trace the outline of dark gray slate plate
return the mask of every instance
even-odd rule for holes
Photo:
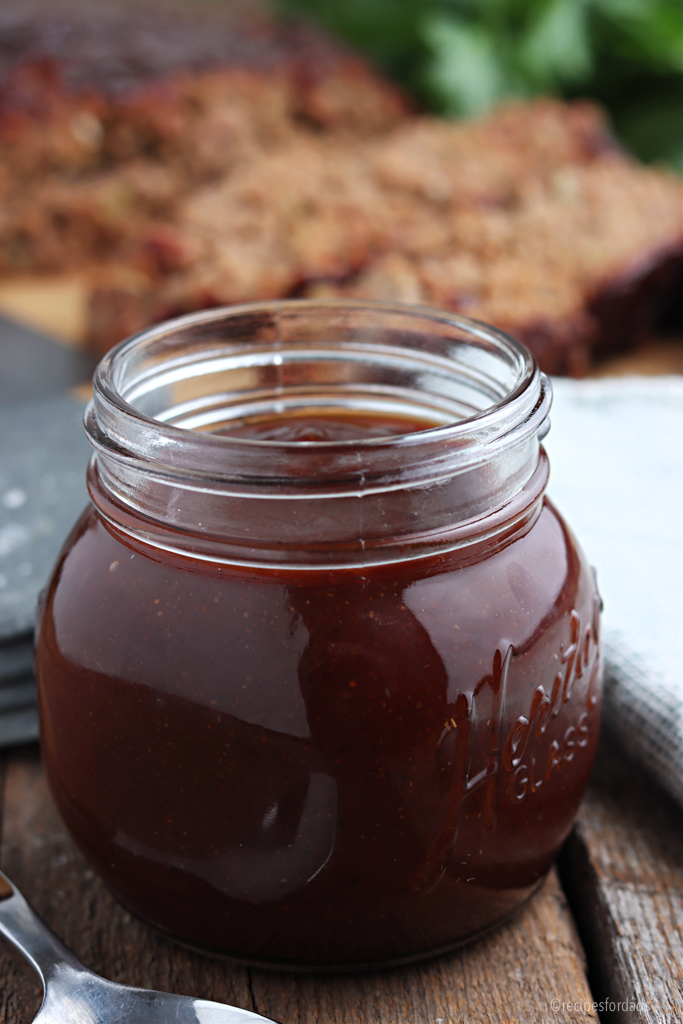
[[[5,408],[10,404],[22,403],[42,397],[63,394],[71,388],[89,380],[94,368],[92,359],[85,354],[74,350],[45,335],[19,324],[0,314],[0,408]]]
[[[0,715],[0,747],[6,747],[13,746],[37,739],[39,731],[38,726],[38,716],[36,707],[34,702],[31,706],[10,711]]]
[[[33,629],[37,597],[46,580],[64,539],[87,500],[84,478],[89,452],[82,425],[84,403],[65,394],[69,388],[88,380],[92,367],[90,360],[53,339],[0,316],[0,747],[33,740],[39,735],[33,675]]]
[[[90,450],[82,426],[84,403],[71,397],[61,397],[0,409],[0,644],[32,630],[38,593],[46,580],[65,537],[87,501],[84,477]]]
[[[0,644],[0,685],[32,674],[33,668],[33,637],[29,635],[9,642]]]

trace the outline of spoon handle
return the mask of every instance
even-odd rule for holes
[[[40,977],[45,987],[49,978],[66,965],[82,972],[87,971],[72,953],[57,937],[34,911],[13,883],[0,870],[0,932],[29,962]]]

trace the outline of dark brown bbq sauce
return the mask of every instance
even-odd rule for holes
[[[420,559],[341,569],[256,569],[193,559],[147,546],[106,525],[93,508],[85,512],[68,540],[44,602],[37,657],[45,765],[59,809],[80,847],[119,898],[137,914],[184,942],[255,962],[317,968],[391,963],[436,951],[467,939],[510,912],[536,888],[566,836],[589,776],[599,725],[598,599],[591,573],[555,508],[540,496],[522,526],[499,539]],[[318,421],[290,418],[286,431],[347,436],[351,421]],[[381,436],[398,423],[358,417],[355,436]],[[242,436],[284,435],[280,418],[244,426]]]
[[[255,417],[231,427],[210,431],[223,436],[240,437],[254,440],[288,442],[336,442],[395,436],[428,429],[439,424],[427,418],[421,419],[397,415],[391,416],[367,412],[321,411],[305,415],[293,413],[274,416]]]

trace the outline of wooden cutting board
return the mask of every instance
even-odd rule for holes
[[[87,324],[90,273],[85,271],[55,276],[31,276],[0,279],[0,311],[21,322],[52,335],[67,345],[77,347],[82,346]],[[609,359],[595,367],[589,376],[683,374],[683,336],[649,338],[631,352]],[[100,283],[103,274],[100,267],[97,272]]]

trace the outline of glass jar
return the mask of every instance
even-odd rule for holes
[[[138,916],[185,944],[261,965],[327,970],[399,963],[465,942],[510,913],[537,888],[567,834],[589,776],[598,734],[600,701],[599,599],[591,571],[566,524],[544,495],[549,465],[539,441],[548,425],[550,385],[525,347],[494,329],[448,312],[380,303],[290,301],[241,306],[182,317],[132,338],[105,357],[96,373],[85,425],[95,451],[88,474],[91,502],[65,544],[43,601],[37,649],[43,757],[52,792],[72,836],[117,897]]]

